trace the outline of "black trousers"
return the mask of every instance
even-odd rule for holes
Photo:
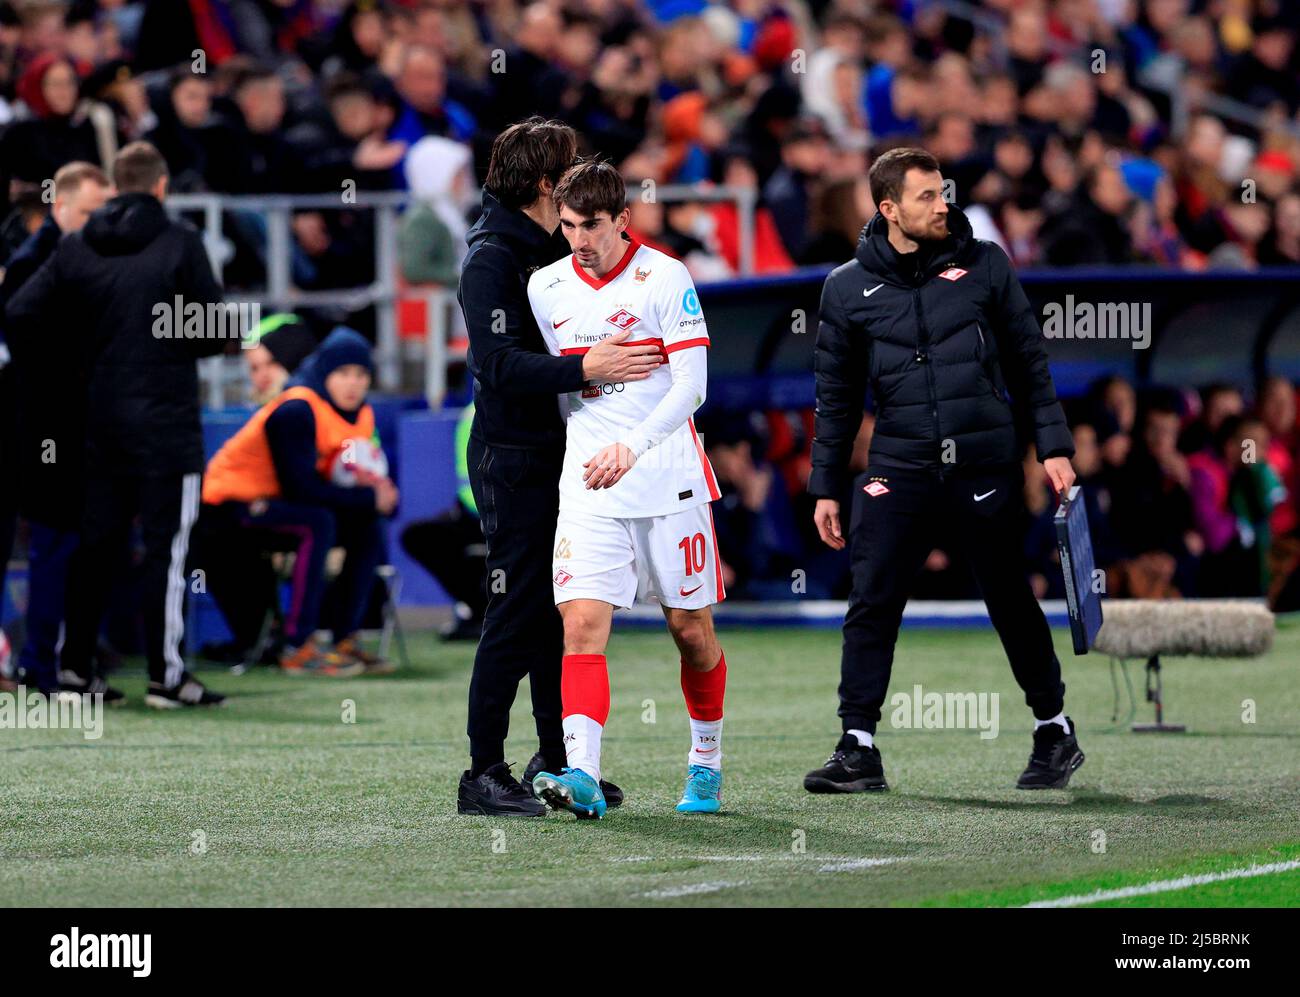
[[[1048,625],[1028,583],[1024,554],[1026,512],[1023,500],[1023,473],[1019,465],[947,473],[885,469],[869,471],[855,482],[849,539],[853,584],[844,625],[839,710],[843,729],[876,730],[889,683],[896,640],[908,592],[944,525],[955,526],[1014,674],[1036,719],[1048,719],[1063,711],[1064,688]]]
[[[492,447],[472,437],[467,447],[470,479],[485,538],[487,599],[482,636],[477,648],[469,693],[468,733],[473,764],[476,771],[503,759],[510,712],[521,679],[529,677],[534,718],[541,750],[552,759],[564,759],[560,682],[563,648],[563,627],[554,602],[551,576],[552,552],[559,505],[558,488],[564,450],[547,451]]]
[[[60,666],[84,678],[91,675],[91,663],[113,579],[122,573],[122,551],[127,550],[134,518],[140,516],[144,560],[140,566],[146,654],[150,681],[172,687],[180,683],[185,667],[180,648],[184,626],[184,597],[190,580],[185,573],[190,532],[199,512],[201,474],[139,475],[87,468],[86,501],[81,544],[71,560],[68,579],[65,641]]]

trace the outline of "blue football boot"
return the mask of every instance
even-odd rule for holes
[[[565,767],[558,776],[547,772],[539,772],[532,778],[532,791],[536,798],[556,810],[568,810],[579,819],[599,819],[605,815],[607,804],[599,784],[587,773],[578,769]]]
[[[717,813],[721,807],[722,772],[718,770],[699,765],[689,765],[683,796],[676,808],[677,812],[692,813]]]

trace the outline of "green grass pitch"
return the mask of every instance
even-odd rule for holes
[[[613,708],[605,740],[606,775],[624,787],[629,802],[600,822],[577,822],[560,813],[536,821],[457,817],[455,781],[466,761],[465,702],[472,648],[411,637],[412,669],[389,677],[345,680],[290,678],[265,669],[240,677],[207,670],[205,679],[232,698],[220,711],[157,714],[142,708],[143,675],[120,677],[132,704],[107,713],[103,738],[87,742],[78,731],[0,730],[0,905],[1018,905],[1300,858],[1300,627],[1282,626],[1270,656],[1246,661],[1173,660],[1165,668],[1168,720],[1189,724],[1184,735],[1139,735],[1115,728],[1106,658],[1074,658],[1065,631],[1055,634],[1086,761],[1067,790],[1027,794],[1011,788],[1029,752],[1031,719],[992,631],[904,628],[890,691],[999,693],[1000,736],[983,741],[974,730],[892,729],[888,709],[878,737],[892,790],[884,795],[810,796],[801,789],[802,773],[824,761],[839,734],[835,708],[839,634],[828,630],[723,630],[729,664],[722,815],[676,815],[688,742],[675,652],[665,632],[616,632],[610,650]],[[1123,905],[1300,905],[1300,871],[1287,871],[1111,901]],[[508,755],[520,771],[534,748],[525,683],[515,709]],[[1255,703],[1254,723],[1242,721],[1245,700]],[[344,723],[345,701],[355,703],[355,723]]]

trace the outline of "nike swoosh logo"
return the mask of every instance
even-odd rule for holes
[[[885,285],[880,284],[875,287],[869,290],[865,289],[863,291],[863,297],[869,297]]]
[[[702,584],[688,591],[683,588],[679,588],[679,596],[685,597],[690,595],[699,590],[702,586]]]
[[[558,329],[558,328],[572,319],[572,316],[559,322],[554,323],[554,328]]]
[[[994,489],[987,492],[982,495],[977,494],[973,496],[975,501],[978,502],[982,501],[995,493],[997,489]]]

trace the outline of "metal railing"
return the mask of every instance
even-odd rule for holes
[[[223,214],[249,213],[265,218],[265,287],[226,298],[231,304],[256,303],[267,309],[290,310],[300,307],[333,307],[352,311],[374,306],[376,334],[375,353],[377,388],[391,393],[400,390],[402,382],[402,349],[397,326],[396,304],[401,299],[424,297],[428,307],[428,326],[422,358],[424,392],[431,407],[439,407],[446,392],[454,289],[400,289],[398,278],[397,246],[399,215],[415,198],[407,192],[359,192],[345,200],[342,195],[232,195],[211,193],[170,195],[165,202],[172,213],[201,213],[204,244],[218,279],[223,277],[230,241],[223,230]],[[360,211],[371,211],[374,225],[374,280],[354,287],[315,291],[298,289],[292,282],[293,214],[304,211]],[[690,185],[659,185],[644,189],[634,184],[627,200],[647,198],[659,203],[732,201],[738,206],[739,270],[743,276],[753,273],[756,191],[734,187],[698,187]],[[201,361],[200,372],[208,408],[224,408],[233,388],[243,382],[243,372],[237,358],[215,357]]]

